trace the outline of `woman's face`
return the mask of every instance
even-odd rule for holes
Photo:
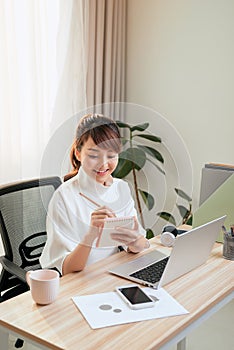
[[[76,158],[80,161],[82,166],[84,170],[89,176],[93,178],[98,182],[104,185],[106,185],[110,176],[113,172],[117,166],[118,162],[118,153],[114,152],[113,149],[103,149],[96,145],[91,137],[89,137],[82,147],[80,151],[76,150]]]

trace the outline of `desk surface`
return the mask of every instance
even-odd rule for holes
[[[185,329],[222,300],[233,293],[234,280],[233,282],[234,262],[222,258],[222,245],[216,243],[209,259],[206,263],[191,272],[168,284],[165,288],[172,296],[188,310],[189,314],[122,325],[92,330],[72,301],[73,296],[113,291],[116,286],[130,283],[128,281],[107,273],[107,269],[121,262],[135,258],[135,255],[122,252],[88,267],[84,271],[67,275],[61,278],[59,298],[52,304],[45,306],[38,306],[32,301],[30,292],[22,294],[17,297],[0,304],[0,325],[9,330],[52,349],[87,349],[104,350],[125,349],[127,344],[129,349],[159,349],[178,334]],[[162,247],[157,236],[151,242],[151,248],[156,248],[167,254],[169,248]]]

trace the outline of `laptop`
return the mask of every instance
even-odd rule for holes
[[[168,256],[156,250],[151,251],[138,258],[126,263],[121,264],[109,270],[108,272],[138,283],[155,288],[159,288],[192,270],[206,262],[209,256],[219,232],[225,220],[226,215],[223,216],[177,236],[175,243],[170,255]]]

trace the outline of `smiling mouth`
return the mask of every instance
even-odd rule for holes
[[[101,175],[105,175],[107,173],[109,169],[106,169],[101,171],[95,170],[94,170],[96,174]]]

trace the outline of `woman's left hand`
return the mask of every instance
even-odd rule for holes
[[[136,217],[134,217],[134,227],[131,229],[123,227],[115,227],[115,232],[111,234],[112,239],[117,241],[127,246],[131,252],[138,252],[150,246],[149,245],[148,240],[139,233],[139,226],[138,221]]]

